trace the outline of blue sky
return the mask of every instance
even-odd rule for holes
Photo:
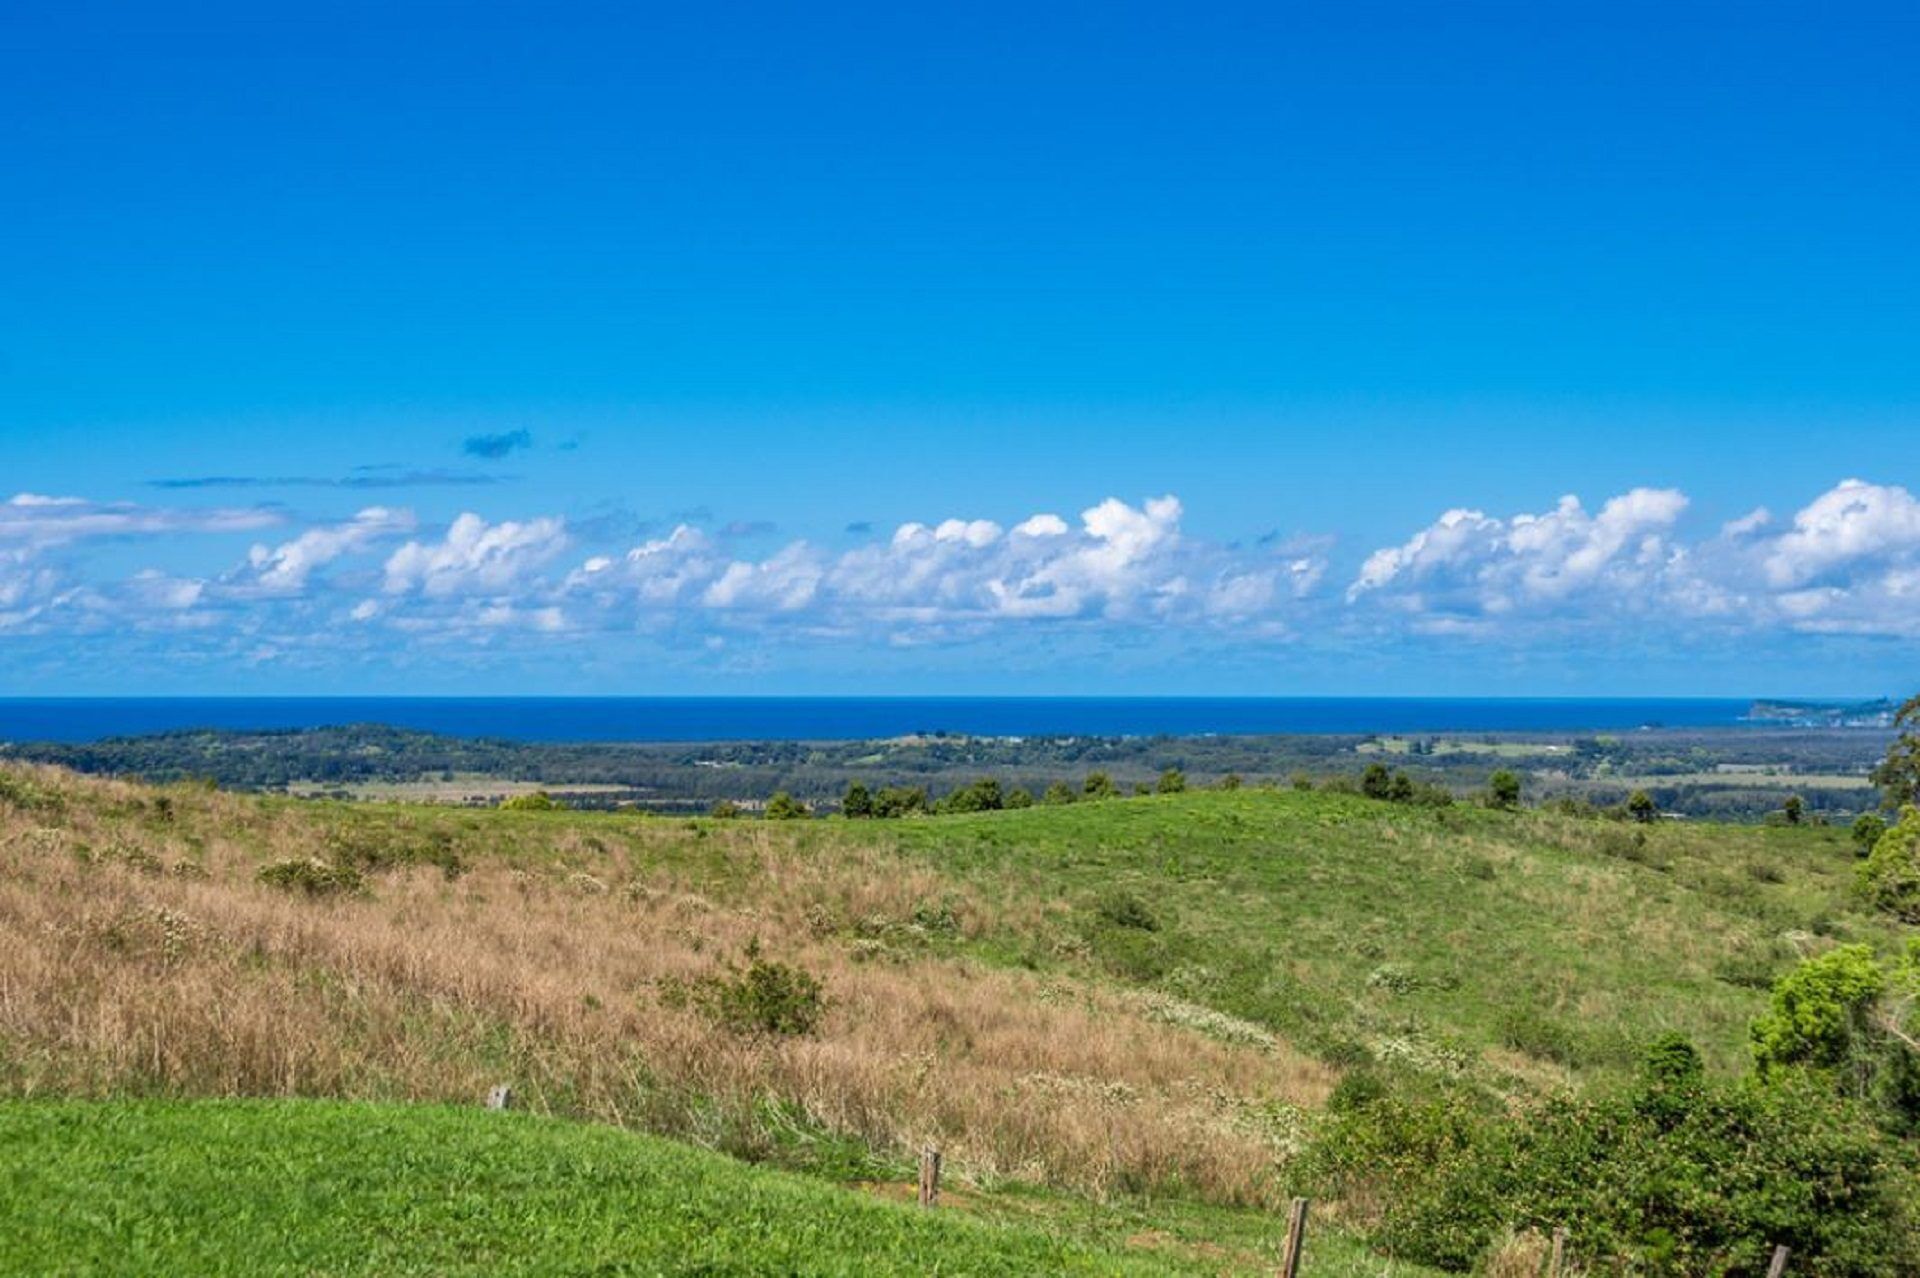
[[[1920,399],[1920,155],[1912,58],[1920,21],[1907,7],[1145,6],[502,7],[43,6],[0,27],[0,446],[0,692],[801,692],[1880,693],[1920,684],[1920,524],[1913,442]]]

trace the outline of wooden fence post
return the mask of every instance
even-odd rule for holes
[[[1287,1233],[1281,1257],[1280,1278],[1297,1278],[1303,1254],[1307,1219],[1310,1203],[1308,1199],[1296,1196],[1291,1202],[1288,1217]]]
[[[929,1147],[922,1151],[919,1178],[919,1203],[922,1207],[931,1208],[937,1206],[942,1158],[941,1152],[937,1148]]]
[[[1785,1273],[1789,1256],[1789,1248],[1784,1245],[1777,1245],[1773,1252],[1767,1273],[1769,1278],[1782,1278]]]
[[[1563,1226],[1555,1229],[1552,1236],[1551,1252],[1547,1273],[1549,1278],[1560,1278],[1564,1261],[1565,1247],[1567,1236],[1567,1229]]]

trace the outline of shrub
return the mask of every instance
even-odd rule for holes
[[[1022,810],[1034,806],[1034,797],[1030,790],[1023,787],[1015,787],[1007,793],[1004,806],[1010,810]]]
[[[1885,833],[1888,823],[1876,813],[1861,813],[1851,825],[1850,834],[1858,856],[1864,857],[1870,854],[1881,835]]]
[[[1180,769],[1169,767],[1162,772],[1157,782],[1156,791],[1161,794],[1174,794],[1184,792],[1187,788],[1186,777]]]
[[[1095,904],[1095,912],[1098,917],[1113,926],[1151,932],[1160,930],[1160,923],[1149,905],[1138,896],[1126,891],[1114,891],[1100,898]]]
[[[1494,772],[1489,779],[1487,796],[1489,806],[1499,810],[1511,810],[1519,806],[1521,798],[1521,780],[1511,769],[1501,769]]]
[[[715,819],[731,819],[738,818],[742,813],[741,806],[732,800],[724,799],[714,801],[710,808],[708,815]]]
[[[1881,834],[1859,870],[1858,883],[1861,891],[1875,907],[1893,914],[1908,923],[1920,923],[1920,807],[1909,805],[1902,810],[1900,820]]]
[[[339,865],[316,859],[308,858],[280,861],[263,866],[256,875],[259,882],[288,891],[297,891],[311,897],[318,897],[357,892],[363,889],[364,879],[360,872],[350,866]]]
[[[880,790],[874,799],[873,815],[880,818],[893,819],[927,812],[930,807],[926,790],[920,787],[891,786]]]
[[[809,808],[803,803],[795,799],[787,792],[783,790],[775,793],[767,802],[764,814],[765,818],[771,820],[792,820],[808,818],[811,814]]]
[[[544,811],[565,810],[566,805],[555,799],[543,790],[537,790],[531,793],[504,798],[498,805],[501,810],[514,811]]]
[[[1085,778],[1082,789],[1084,796],[1090,799],[1104,799],[1116,797],[1120,793],[1108,773],[1095,771]]]
[[[1218,789],[1225,791],[1236,791],[1242,787],[1243,781],[1239,774],[1230,772],[1219,778]]]
[[[1055,781],[1046,788],[1041,801],[1045,804],[1051,806],[1058,806],[1074,803],[1077,797],[1074,791],[1064,781]]]
[[[858,781],[849,783],[842,800],[841,809],[843,816],[852,819],[864,819],[874,816],[874,801],[872,795],[866,786]]]
[[[1645,789],[1637,789],[1629,796],[1624,805],[1627,815],[1636,822],[1645,824],[1655,821],[1659,814],[1658,805]]]
[[[947,813],[969,813],[1001,810],[1005,805],[1001,783],[995,778],[985,777],[947,795],[939,805],[939,811]]]
[[[670,1005],[694,1007],[735,1033],[789,1037],[809,1034],[817,1027],[827,1007],[823,983],[806,969],[762,958],[757,941],[746,947],[746,963],[684,985],[673,982],[662,987],[662,1000]]]
[[[1392,785],[1392,775],[1384,764],[1375,762],[1368,765],[1362,774],[1360,782],[1360,792],[1368,799],[1385,800],[1391,797]]]
[[[1462,1270],[1477,1264],[1507,1231],[1567,1227],[1572,1254],[1596,1272],[1759,1273],[1773,1245],[1787,1244],[1804,1272],[1833,1275],[1910,1273],[1917,1262],[1911,1178],[1898,1153],[1854,1108],[1793,1075],[1775,1086],[1707,1079],[1690,1044],[1671,1036],[1654,1044],[1633,1087],[1593,1099],[1558,1099],[1515,1117],[1436,1112],[1434,1107],[1379,1102],[1344,1118],[1344,1132],[1369,1132],[1370,1153],[1398,1173],[1376,1240],[1399,1257]]]

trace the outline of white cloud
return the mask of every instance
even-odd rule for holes
[[[475,594],[503,595],[527,585],[536,571],[562,551],[568,542],[563,520],[553,517],[490,524],[478,514],[464,513],[454,520],[443,539],[436,543],[409,542],[394,552],[385,565],[385,591],[394,595],[417,591],[430,598]]]
[[[1648,585],[1658,581],[1676,552],[1668,536],[1688,502],[1677,490],[1639,488],[1607,500],[1597,514],[1589,514],[1577,497],[1565,496],[1550,512],[1500,519],[1476,510],[1452,509],[1400,546],[1380,549],[1367,558],[1346,594],[1350,602],[1373,596],[1408,611],[1487,616],[1551,609],[1576,596],[1596,595],[1619,607],[1644,597]]]
[[[45,548],[92,538],[189,533],[225,533],[270,527],[285,521],[281,513],[263,508],[192,508],[148,507],[127,503],[98,503],[75,497],[56,497],[22,492],[0,504],[0,543]]]
[[[412,532],[416,522],[411,512],[370,506],[347,521],[313,527],[275,548],[255,544],[249,555],[247,567],[235,584],[242,588],[253,588],[266,593],[294,593],[305,589],[314,571],[350,553],[356,552],[379,540]]]
[[[1791,587],[1813,581],[1838,569],[1857,568],[1862,562],[1892,560],[1920,551],[1920,503],[1904,487],[1876,485],[1848,478],[1795,514],[1791,530],[1774,540],[1763,564],[1769,583],[1777,587]]]
[[[1060,516],[1050,513],[1040,513],[1032,516],[1014,527],[1013,531],[1016,535],[1035,538],[1064,536],[1070,532],[1069,525]]]

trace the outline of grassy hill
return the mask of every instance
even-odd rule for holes
[[[1842,831],[1609,822],[1461,807],[1431,809],[1314,791],[1209,792],[897,822],[677,820],[615,813],[484,811],[252,798],[178,786],[158,790],[28,767],[0,773],[0,1096],[41,1097],[312,1097],[473,1104],[493,1082],[512,1079],[533,1112],[642,1130],[844,1184],[908,1185],[915,1151],[931,1141],[946,1151],[959,1209],[1012,1232],[997,1245],[1079,1247],[1154,1264],[1257,1269],[1273,1251],[1276,1207],[1300,1187],[1329,1099],[1359,1076],[1518,1100],[1625,1080],[1647,1039],[1683,1030],[1721,1075],[1744,1065],[1747,1022],[1765,1006],[1767,981],[1800,957],[1851,939],[1889,948],[1893,932],[1851,897],[1852,852]],[[1326,1204],[1311,1273],[1381,1272],[1352,1242],[1376,1208],[1357,1200]],[[714,1011],[773,994],[805,1000],[794,974],[817,980],[823,996],[808,1033],[772,1033]],[[119,1124],[279,1123],[280,1110],[118,1109]],[[489,1141],[508,1129],[545,1142],[614,1139],[589,1127],[493,1126],[442,1112],[429,1120]],[[10,1111],[9,1140],[74,1120],[58,1107]]]

